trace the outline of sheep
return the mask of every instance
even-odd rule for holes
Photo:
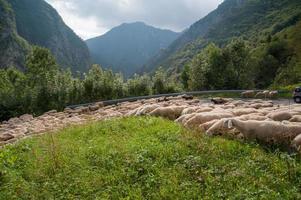
[[[270,92],[271,91],[266,90],[265,91],[259,92],[255,95],[255,98],[262,98],[266,99],[268,96]]]
[[[222,113],[214,112],[210,112],[206,113],[201,113],[197,114],[193,117],[188,120],[184,125],[186,127],[190,127],[199,126],[201,124],[217,119],[228,118],[233,117],[233,114],[228,113],[226,112]]]
[[[299,151],[301,151],[301,134],[299,134],[299,135],[295,137],[292,143],[293,148],[294,147]]]
[[[232,111],[232,112],[235,116],[239,116],[253,113],[257,113],[258,111],[256,109],[250,108],[244,108],[242,109],[237,109]]]
[[[191,95],[188,95],[186,94],[180,97],[186,100],[186,101],[189,100],[193,100],[195,98]]]
[[[223,109],[234,109],[235,107],[235,105],[231,104],[226,104],[221,107]]]
[[[151,112],[160,106],[158,105],[154,104],[156,105],[148,105],[141,107],[143,108],[138,109],[135,115],[136,116],[146,115],[146,114]]]
[[[200,125],[199,126],[199,130],[202,131],[206,131],[212,127],[215,123],[219,121],[219,119],[214,119],[216,120],[212,120],[208,122],[204,123]]]
[[[243,98],[253,98],[255,95],[255,91],[251,90],[243,92],[241,94],[242,99]]]
[[[226,125],[228,125],[228,128],[233,128],[233,127],[240,131],[243,136],[247,139],[253,140],[255,139],[262,142],[278,144],[282,144],[286,143],[291,142],[291,140],[301,133],[301,126],[291,125],[285,125],[281,123],[272,121],[266,121],[264,122],[252,120],[248,121],[243,121],[236,119],[227,119],[225,122]]]
[[[241,100],[239,100],[231,102],[233,105],[237,107],[237,106],[241,106],[245,104],[245,102]]]
[[[270,93],[269,91],[268,97],[272,99],[275,98],[277,98],[278,94],[278,91],[271,91]]]
[[[260,113],[253,113],[251,114],[243,115],[237,118],[238,119],[242,120],[243,121],[253,120],[260,121],[264,121],[268,119],[268,117],[264,116]]]
[[[159,103],[162,102],[166,102],[171,100],[167,97],[163,97],[162,98],[158,98],[155,100]]]
[[[290,113],[285,111],[282,111],[278,112],[274,112],[269,114],[268,116],[269,118],[274,120],[275,121],[280,121],[289,120],[294,116]]]
[[[226,131],[224,130],[228,128],[225,123],[226,119],[221,119],[219,120],[215,120],[214,122],[206,132],[206,134],[212,136],[216,134],[221,132],[222,131]]]
[[[222,98],[218,97],[216,98],[212,98],[211,101],[212,103],[217,104],[223,104],[227,103],[231,101],[233,101],[233,99],[227,98]]]
[[[183,110],[181,115],[184,115],[193,113],[197,111],[198,108],[199,110],[199,107],[190,107],[186,108]]]
[[[292,122],[301,122],[301,115],[296,115],[292,117],[289,121]]]
[[[136,116],[147,115],[145,114],[149,113],[155,109],[159,107],[159,105],[155,104],[151,104],[153,105],[149,105],[141,106],[127,113],[126,116]]]
[[[181,115],[177,120],[176,118],[175,122],[184,124],[184,122],[185,124],[187,120],[188,122],[188,120],[196,115],[196,113],[191,113],[193,114],[189,114]]]
[[[180,106],[171,106],[167,107],[161,107],[157,108],[151,112],[150,113],[151,116],[162,117],[167,118],[171,120],[175,120],[176,119],[180,116],[182,112],[185,108],[186,107]]]
[[[268,90],[264,90],[266,91],[263,91],[264,98],[266,99],[270,93],[270,91]]]
[[[273,103],[254,103],[246,107],[258,109],[263,108],[273,107],[274,106]]]
[[[213,110],[213,108],[211,107],[202,107],[204,108],[200,108],[196,110],[196,114],[197,113],[209,112]]]
[[[263,92],[258,92],[255,96],[255,98],[263,98],[264,96]]]

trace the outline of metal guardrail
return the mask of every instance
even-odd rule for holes
[[[101,102],[105,105],[105,106],[119,104],[117,103],[129,102],[133,102],[139,100],[156,98],[165,97],[171,97],[183,95],[201,95],[210,94],[229,93],[241,93],[246,91],[248,90],[213,90],[211,91],[199,91],[187,92],[175,93],[167,94],[151,95],[147,96],[131,97],[119,99],[112,100],[98,101]],[[93,105],[97,103],[99,102],[94,102],[95,103],[90,103],[74,105],[67,106],[67,108],[69,108],[73,109],[79,107],[85,107]],[[258,92],[263,91],[261,90],[255,90],[253,91]]]

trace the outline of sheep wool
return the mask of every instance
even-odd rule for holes
[[[292,144],[293,148],[294,147],[299,151],[301,151],[301,133],[297,136],[296,137],[293,141]]]
[[[252,120],[248,121],[243,121],[236,119],[229,119],[225,122],[228,126],[228,128],[233,128],[233,127],[240,131],[246,139],[250,139],[253,140],[255,139],[264,142],[277,144],[281,144],[291,142],[295,137],[301,133],[301,126],[291,125],[286,125],[279,122],[271,121],[264,121],[264,122]]]
[[[167,107],[161,107],[157,108],[151,112],[150,113],[151,116],[161,117],[166,118],[171,120],[175,120],[176,119],[180,116],[182,112],[185,108],[186,107],[178,106],[171,106]]]
[[[219,121],[220,120],[216,119],[202,124],[200,125],[199,126],[199,130],[202,131],[206,131],[212,127],[215,123]]]
[[[274,112],[269,114],[268,117],[274,120],[275,121],[279,121],[290,120],[293,116],[291,113],[284,111],[280,112]]]
[[[250,91],[246,91],[241,93],[242,98],[253,98],[255,95],[255,91],[251,90]]]
[[[186,122],[184,125],[186,127],[190,127],[199,126],[201,124],[217,119],[228,118],[233,117],[233,115],[229,113],[208,112],[209,113],[201,113],[197,114]]]

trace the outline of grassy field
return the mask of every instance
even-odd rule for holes
[[[8,200],[13,199],[173,199],[280,199],[301,199],[301,163],[299,159],[280,152],[269,152],[256,145],[220,138],[209,138],[198,133],[189,131],[172,122],[156,118],[125,118],[95,123],[80,127],[73,127],[65,129],[58,134],[49,134],[24,140],[18,144],[0,150],[0,199]]]

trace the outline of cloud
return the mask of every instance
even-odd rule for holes
[[[218,6],[223,0],[45,0],[49,3],[58,11],[68,25],[80,36],[85,39],[103,34],[104,33],[112,28],[125,22],[131,22],[142,21],[150,25],[157,27],[170,29],[176,31],[181,31],[189,26],[196,21],[203,17]]]

